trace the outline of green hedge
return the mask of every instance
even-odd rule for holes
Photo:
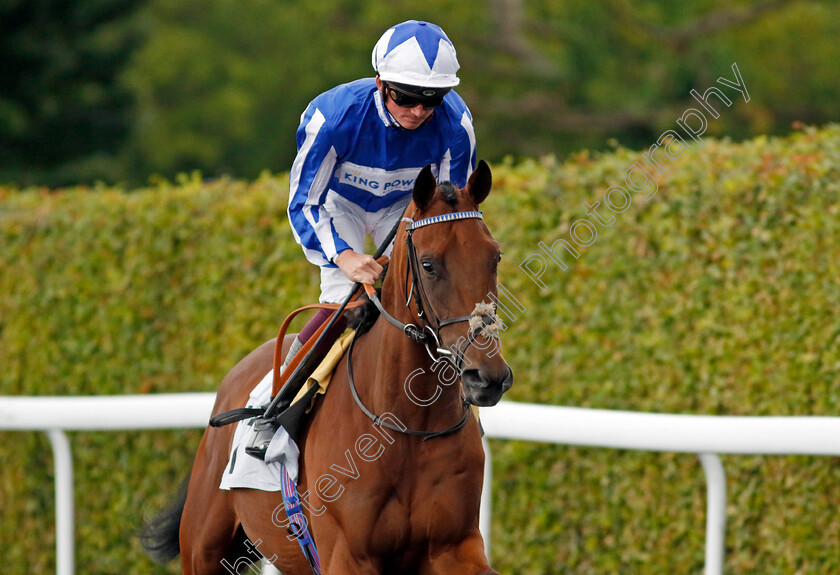
[[[562,163],[550,158],[494,166],[495,188],[484,208],[487,222],[504,249],[500,280],[525,307],[503,337],[506,354],[517,376],[508,399],[552,404],[643,411],[718,414],[840,415],[840,182],[840,125],[807,129],[783,139],[760,138],[739,144],[711,139],[673,159],[661,159],[657,194],[649,201],[634,193],[632,206],[607,227],[596,225],[599,237],[564,272],[549,261],[542,291],[519,266],[544,245],[569,237],[571,224],[586,216],[581,202],[601,200],[607,187],[623,184],[625,171],[642,155],[624,148],[597,157],[583,152]],[[213,391],[224,374],[243,354],[274,335],[285,312],[318,297],[318,277],[292,240],[285,215],[286,177],[265,176],[253,183],[185,177],[176,184],[161,182],[147,189],[0,190],[0,393],[18,396]],[[493,565],[504,573],[653,573],[666,575],[702,573],[705,518],[704,478],[696,457],[494,441]],[[840,571],[840,460],[834,457],[723,457],[729,480],[727,573],[828,573]],[[199,431],[75,433],[77,560],[79,573],[179,572],[151,565],[131,535],[144,518],[163,504],[188,468],[200,436]],[[47,441],[41,434],[0,432],[0,540],[7,572],[50,572],[54,558],[52,461]]]

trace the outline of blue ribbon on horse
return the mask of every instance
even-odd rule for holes
[[[281,488],[285,509],[293,530],[292,534],[297,538],[298,543],[312,570],[317,575],[321,575],[320,564],[318,553],[301,506],[296,485],[289,474],[285,465],[281,463],[281,471],[282,475]]]

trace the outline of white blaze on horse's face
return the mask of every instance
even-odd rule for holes
[[[478,217],[439,223],[416,230],[412,237],[420,302],[427,320],[436,331],[442,348],[453,352],[452,360],[460,371],[464,394],[469,403],[481,406],[495,405],[512,385],[513,373],[501,354],[498,330],[500,323],[491,302],[496,295],[497,267],[500,260],[500,246],[493,238],[482,219]],[[428,167],[421,172],[414,189],[414,203],[423,218],[449,213],[474,211],[489,193],[492,181],[489,168],[483,160],[470,177],[466,189],[458,191],[446,183],[438,187]]]

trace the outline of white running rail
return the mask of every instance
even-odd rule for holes
[[[521,440],[583,446],[698,454],[706,476],[707,503],[705,575],[721,575],[723,571],[725,527],[726,479],[718,454],[807,455],[840,456],[840,417],[700,416],[613,411],[503,402],[495,407],[481,410],[482,423],[488,438]],[[57,575],[74,575],[73,466],[70,445],[64,431],[197,428],[206,426],[215,397],[211,392],[178,394],[72,397],[22,397],[0,396],[0,430],[46,431],[52,445],[55,461],[56,505]],[[487,450],[484,494],[482,498],[481,527],[489,553],[491,453]]]

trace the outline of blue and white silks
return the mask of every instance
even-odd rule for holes
[[[328,209],[327,195],[334,194],[370,213],[382,211],[411,195],[416,176],[425,165],[430,164],[439,182],[448,181],[463,188],[476,163],[475,138],[471,114],[461,97],[453,91],[449,92],[428,121],[413,131],[400,128],[388,112],[373,77],[338,86],[313,100],[302,115],[297,134],[298,153],[291,170],[288,214],[296,241],[302,246],[308,260],[322,267],[336,267],[333,260],[338,253],[352,247],[336,230],[334,215]]]

